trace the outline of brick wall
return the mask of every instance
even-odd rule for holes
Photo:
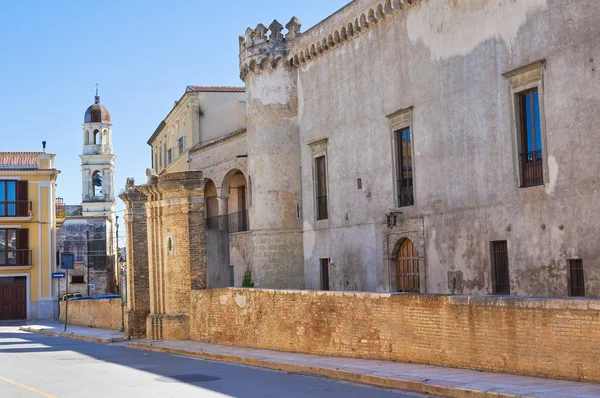
[[[68,306],[68,323],[73,325],[86,326],[106,329],[119,330],[121,325],[121,299],[103,299],[99,300],[70,300]],[[65,313],[65,301],[60,302],[60,321],[64,323]]]
[[[558,378],[600,381],[600,300],[529,299],[512,297],[453,296],[263,290],[257,289],[224,288],[191,292],[190,335],[193,340],[258,348],[338,356],[380,359]]]

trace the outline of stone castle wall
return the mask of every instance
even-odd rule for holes
[[[193,291],[190,316],[190,338],[200,341],[256,348],[326,355],[387,360],[566,379],[600,381],[600,300],[531,299],[514,297],[449,296],[269,290],[226,288]]]

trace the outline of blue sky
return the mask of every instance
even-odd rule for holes
[[[4,2],[0,16],[0,114],[3,124],[0,151],[39,151],[42,139],[48,142],[47,151],[56,154],[56,165],[63,172],[59,175],[57,192],[68,204],[79,204],[81,199],[80,153],[82,149],[81,126],[86,108],[92,104],[96,81],[100,84],[101,101],[110,111],[113,123],[113,149],[117,157],[115,182],[117,192],[124,187],[127,176],[134,176],[138,183],[145,182],[145,169],[150,166],[150,152],[146,142],[156,127],[183,93],[186,85],[243,85],[238,71],[238,36],[243,35],[247,27],[263,23],[268,26],[275,17],[284,26],[294,14],[301,20],[303,32],[346,4],[349,0],[267,0],[218,2],[202,0],[159,1],[147,0],[59,1],[21,0]],[[124,204],[117,199],[117,210],[123,210]]]

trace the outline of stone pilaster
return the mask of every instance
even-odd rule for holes
[[[127,310],[126,323],[128,336],[132,338],[146,338],[146,319],[150,311],[150,299],[147,234],[147,217],[146,208],[147,196],[133,185],[133,179],[128,179],[126,190],[119,196],[126,203],[125,219],[127,261]]]
[[[151,179],[148,184],[139,188],[149,196],[146,206],[148,221],[148,250],[150,254],[149,268],[150,290],[150,314],[147,320],[147,337],[153,339],[189,339],[189,311],[191,290],[205,289],[207,285],[206,242],[204,219],[204,183],[202,173],[198,171],[189,171],[169,174]]]

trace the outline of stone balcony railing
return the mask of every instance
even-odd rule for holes
[[[83,149],[83,154],[86,155],[112,154],[112,146],[110,145],[105,145],[101,144],[99,145],[85,145]]]

